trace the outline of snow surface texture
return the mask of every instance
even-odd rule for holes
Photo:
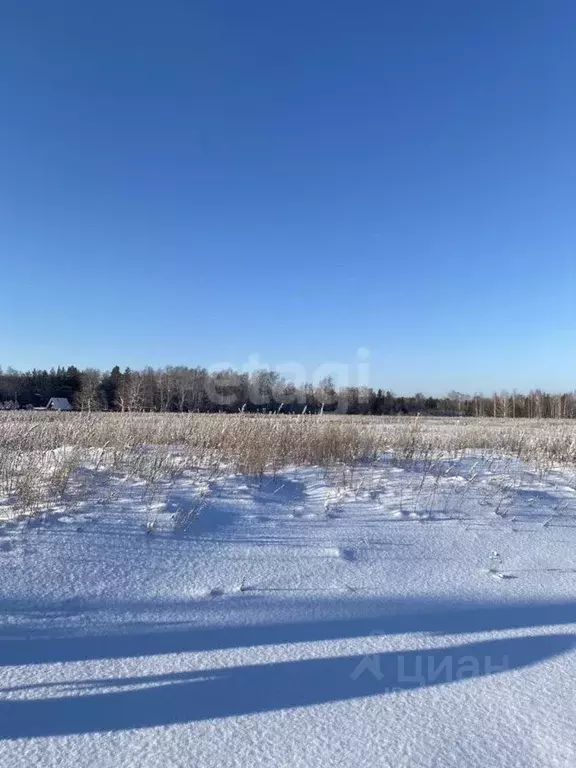
[[[385,460],[375,466],[329,470],[294,468],[262,479],[189,473],[165,488],[162,500],[146,501],[137,485],[121,482],[107,504],[28,521],[9,521],[0,526],[0,766],[35,766],[293,766],[377,766],[431,768],[576,766],[574,682],[576,678],[576,487],[574,473],[559,470],[542,477],[514,461],[471,457],[437,462],[433,467]]]

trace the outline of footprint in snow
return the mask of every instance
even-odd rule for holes
[[[321,550],[324,555],[328,557],[332,557],[336,558],[340,557],[340,552],[339,548],[333,547],[326,547]]]
[[[338,558],[344,560],[348,562],[352,562],[356,560],[356,554],[354,550],[350,548],[327,547],[322,550],[324,555],[328,557]]]
[[[419,516],[414,512],[403,509],[395,509],[390,511],[390,515],[398,519],[415,519]]]
[[[489,575],[498,580],[510,580],[518,578],[515,574],[509,573],[503,573],[499,572],[489,571]]]

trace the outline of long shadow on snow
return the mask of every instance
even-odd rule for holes
[[[15,632],[12,626],[0,639],[0,666],[37,664],[102,659],[134,658],[168,654],[298,643],[425,632],[443,635],[530,628],[576,623],[576,602],[524,603],[507,604],[475,603],[450,604],[442,601],[393,601],[351,598],[327,601],[312,600],[304,606],[310,619],[283,623],[200,627],[194,625],[194,620],[155,626],[152,622],[148,631],[118,633],[112,625],[109,631],[91,635],[69,633],[51,634],[42,627],[36,628],[31,622]],[[269,610],[274,604],[244,595],[246,610],[256,605],[261,610]],[[318,618],[326,609],[349,614],[344,618]],[[138,605],[134,604],[131,609],[136,612]]]
[[[576,635],[546,635],[495,640],[436,649],[385,653],[369,658],[358,656],[312,659],[143,677],[73,682],[64,685],[74,693],[66,696],[0,702],[0,739],[10,739],[69,735],[163,726],[260,713],[374,696],[455,682],[460,678],[454,672],[473,659],[476,665],[472,677],[476,678],[526,667],[574,648]],[[117,687],[118,691],[96,692],[102,687]],[[126,691],[121,688],[135,685],[148,687]],[[83,690],[91,691],[85,695],[77,695]]]

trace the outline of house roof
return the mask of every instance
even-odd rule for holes
[[[71,410],[71,406],[68,398],[56,397],[51,397],[48,403],[48,407],[52,407],[56,409],[65,410]]]

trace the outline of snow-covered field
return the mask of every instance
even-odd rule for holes
[[[198,467],[186,469],[148,494],[142,481],[109,474],[106,496],[27,518],[7,517],[0,527],[0,765],[12,768],[32,766],[279,766],[377,766],[431,768],[576,766],[576,651],[576,471],[567,467],[538,469],[521,461],[470,450],[453,457],[394,459],[391,455],[345,467],[289,466],[259,477]]]

